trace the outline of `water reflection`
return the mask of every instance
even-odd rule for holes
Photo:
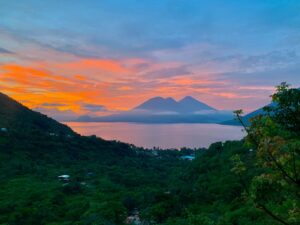
[[[192,148],[207,147],[212,143],[217,141],[234,140],[240,140],[245,134],[241,131],[241,127],[220,125],[216,124],[146,124],[124,123],[84,123],[70,122],[66,124],[73,128],[77,132],[83,135],[96,135],[107,140],[118,140],[140,146],[150,148],[154,147],[167,148],[175,148],[188,147]]]

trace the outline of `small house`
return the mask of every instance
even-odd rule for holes
[[[86,177],[90,178],[95,176],[96,174],[93,172],[87,172],[86,175]]]
[[[142,222],[139,216],[139,211],[136,209],[135,209],[130,216],[129,215],[125,221],[124,220],[125,224],[141,225],[142,223]]]
[[[158,156],[159,155],[157,150],[152,150],[152,155],[154,156]]]
[[[58,179],[61,181],[65,182],[69,182],[70,178],[70,175],[62,175],[58,176]]]
[[[0,131],[3,132],[8,132],[8,129],[6,128],[0,128]]]
[[[183,160],[187,160],[191,161],[195,159],[195,156],[190,155],[187,155],[179,157]]]

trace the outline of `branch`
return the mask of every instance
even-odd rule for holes
[[[290,225],[290,224],[286,222],[282,219],[278,217],[278,216],[274,214],[268,209],[263,205],[261,204],[256,205],[259,207],[256,207],[262,210],[273,219],[282,224],[286,225]]]
[[[245,130],[248,135],[249,135],[251,139],[255,144],[258,149],[258,147],[259,145],[257,141],[250,132],[248,128],[242,119],[240,113],[242,112],[238,110],[236,112],[235,110],[236,116],[238,120]]]
[[[299,187],[300,187],[300,183],[292,177],[286,172],[281,164],[277,162],[276,158],[275,158],[269,150],[268,146],[267,148],[267,151],[271,159],[275,164],[277,168],[282,174],[285,177],[289,180],[294,184]]]

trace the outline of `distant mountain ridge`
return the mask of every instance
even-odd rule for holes
[[[216,109],[190,96],[187,96],[180,100],[177,101],[170,97],[167,98],[157,97],[152,98],[139,105],[131,110],[124,112],[111,115],[107,116],[97,117],[83,116],[79,117],[77,121],[82,122],[125,122],[148,123],[219,123],[223,121],[232,119],[233,117],[232,112],[222,111]]]
[[[211,110],[215,111],[217,110],[212,107],[211,107],[204,103],[199,101],[194,98],[190,96],[185,97],[179,101],[177,101],[170,97],[166,98],[159,97],[155,97],[150,99],[138,106],[133,109],[136,110],[141,110],[160,111],[168,111],[180,113],[192,113],[198,111],[207,110]]]
[[[250,126],[250,119],[255,117],[259,115],[263,115],[267,112],[264,111],[264,107],[270,107],[275,106],[275,103],[271,103],[267,105],[258,109],[247,114],[243,116],[242,115],[242,120],[244,124],[248,126],[249,124]],[[232,119],[234,120],[230,120],[222,122],[221,124],[228,125],[241,125],[239,121],[236,120],[238,119]]]
[[[133,110],[152,110],[159,111],[157,110],[168,111],[175,111],[177,106],[177,102],[172,98],[169,98],[155,97],[146,101],[140,105],[134,108]]]
[[[190,96],[187,96],[180,100],[179,103],[182,107],[185,107],[192,111],[208,110],[212,110],[216,111],[218,110],[204,103],[197,100]]]

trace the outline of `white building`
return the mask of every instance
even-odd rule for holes
[[[195,156],[187,155],[185,156],[181,156],[180,158],[184,160],[188,160],[191,161],[195,159]]]
[[[65,175],[67,174],[58,176],[59,180],[66,182],[68,182],[70,179],[70,175]]]

